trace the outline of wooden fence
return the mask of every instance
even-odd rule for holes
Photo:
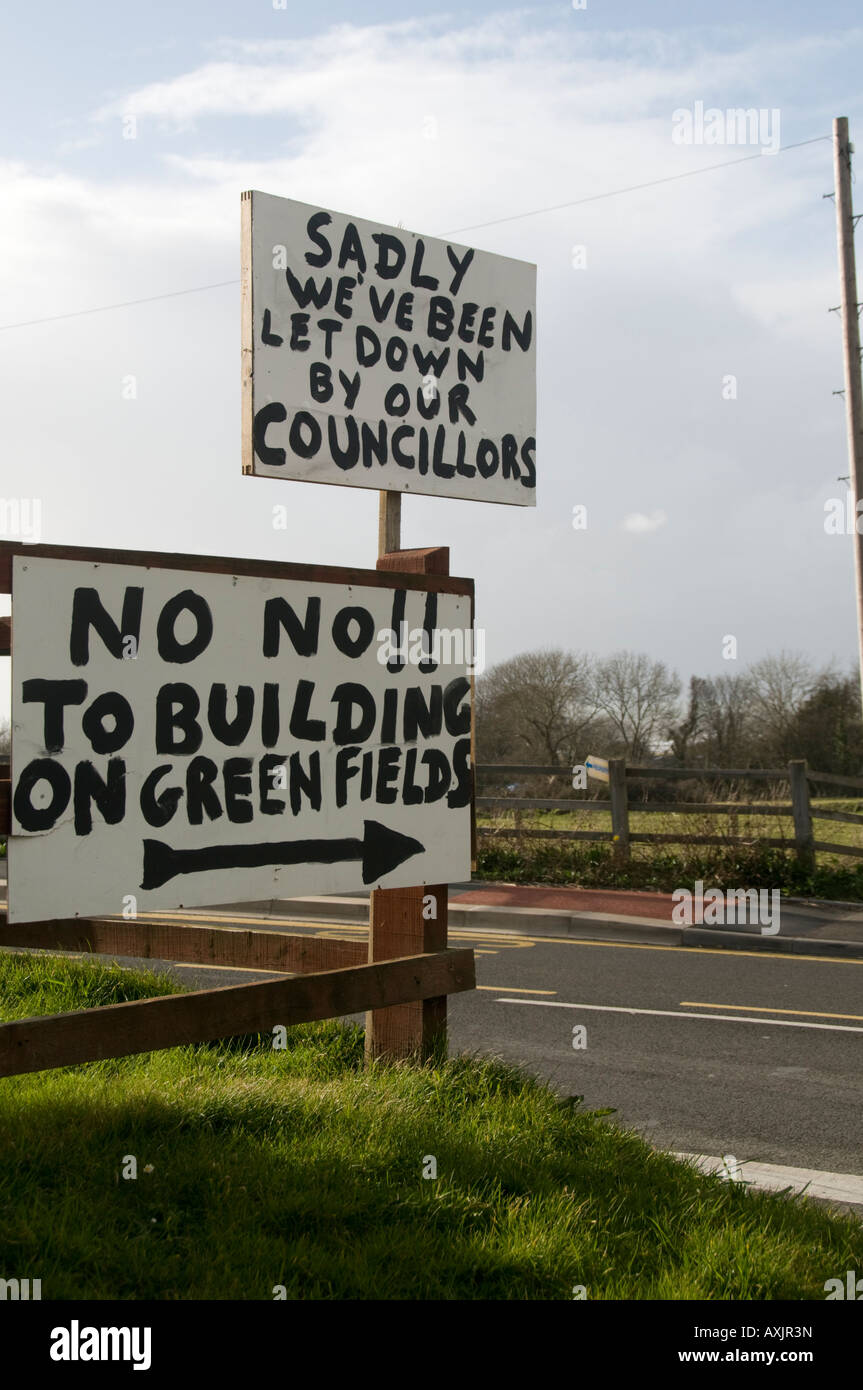
[[[686,832],[640,833],[630,831],[630,783],[635,779],[714,781],[746,780],[788,783],[791,801],[781,805],[752,802],[638,802],[638,813],[664,814],[787,817],[793,818],[795,854],[802,863],[812,867],[816,850],[863,858],[863,847],[819,841],[814,838],[810,784],[834,784],[863,793],[863,778],[811,771],[804,760],[793,760],[783,769],[734,769],[627,766],[623,759],[608,759],[609,799],[577,799],[479,796],[476,801],[477,809],[514,811],[537,810],[578,813],[609,812],[612,826],[607,830],[529,830],[517,823],[514,828],[478,827],[479,836],[528,836],[535,838],[604,841],[612,844],[619,859],[628,859],[632,843],[666,844],[681,843],[709,845],[757,843],[771,847],[788,848],[790,842],[782,837],[740,836],[733,821],[730,835],[691,834]],[[566,778],[571,784],[573,768],[549,765],[484,764],[476,766],[477,777],[506,775],[521,779],[539,776]],[[863,814],[816,808],[816,818],[863,826]]]

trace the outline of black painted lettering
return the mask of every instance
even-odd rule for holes
[[[529,437],[522,445],[520,456],[525,469],[525,473],[520,480],[523,486],[532,489],[536,488],[536,475],[535,464],[533,455],[536,447],[535,438]]]
[[[341,332],[343,326],[340,320],[336,319],[319,319],[316,326],[324,333],[325,343],[325,357],[329,360],[332,356],[332,340],[335,333]]]
[[[519,326],[509,310],[505,310],[501,336],[501,344],[503,351],[510,351],[513,337],[523,352],[527,352],[531,344],[533,315],[530,310],[526,311],[523,326]]]
[[[192,686],[185,683],[169,683],[159,689],[156,700],[155,745],[157,754],[189,754],[197,752],[203,740],[203,732],[197,720],[200,707],[200,701],[197,693]],[[174,736],[177,730],[181,736],[177,741]]]
[[[309,240],[321,250],[317,253],[305,252],[305,259],[308,264],[317,267],[322,267],[328,264],[332,257],[332,250],[328,241],[318,229],[331,223],[332,219],[330,214],[324,211],[319,211],[309,218],[306,229]]]
[[[108,762],[107,775],[104,779],[89,761],[79,762],[75,767],[73,796],[75,833],[79,836],[90,835],[93,826],[92,803],[96,804],[104,822],[109,825],[119,824],[125,814],[125,786],[126,768],[124,760],[112,758]]]
[[[267,430],[271,424],[284,422],[287,418],[287,410],[283,404],[276,402],[262,407],[255,415],[253,425],[253,445],[255,454],[266,467],[283,467],[286,462],[286,451],[280,447],[268,445],[266,438]]]
[[[501,443],[502,461],[502,477],[507,478],[512,477],[518,480],[520,473],[518,462],[518,443],[514,434],[508,433],[503,436]]]
[[[310,364],[309,372],[310,394],[313,400],[320,403],[325,403],[331,399],[334,389],[332,382],[332,370],[326,363],[314,362]]]
[[[258,772],[259,808],[264,815],[274,815],[283,813],[286,807],[286,801],[273,795],[274,787],[273,773],[279,768],[283,768],[287,774],[287,754],[266,754],[260,759]]]
[[[264,310],[261,337],[264,345],[280,346],[283,344],[283,337],[273,332],[271,324],[271,310],[268,308]]]
[[[344,447],[338,439],[338,418],[331,415],[328,419],[328,439],[331,456],[338,467],[345,471],[355,467],[359,460],[360,454],[360,441],[359,428],[354,417],[350,415],[344,417],[343,422],[347,436]]]
[[[129,702],[117,692],[109,691],[98,696],[82,715],[82,729],[96,754],[110,754],[122,748],[131,736],[134,726],[134,715]],[[106,718],[113,721],[112,727],[106,730],[104,722]]]
[[[403,713],[403,736],[405,742],[416,742],[420,735],[424,738],[438,737],[442,732],[443,710],[443,691],[441,685],[432,685],[427,692],[420,687],[411,687],[405,690]]]
[[[394,279],[399,275],[405,263],[407,253],[405,247],[398,238],[389,233],[376,233],[371,237],[378,245],[378,257],[375,266],[375,271],[381,279]]]
[[[13,809],[15,818],[25,832],[38,832],[52,829],[69,804],[72,789],[69,774],[63,766],[49,758],[33,759],[26,765],[18,778],[13,799]],[[36,786],[43,781],[50,785],[51,801],[44,805],[35,805],[33,796]]]
[[[294,299],[302,310],[306,309],[309,304],[313,304],[315,308],[319,310],[325,307],[329,302],[332,290],[332,279],[328,276],[319,289],[313,276],[308,277],[304,287],[288,266],[285,271],[287,285]]]
[[[374,640],[375,626],[373,615],[363,607],[355,606],[342,608],[334,618],[331,631],[333,642],[340,653],[354,659],[364,654]],[[351,624],[357,624],[358,631],[355,636],[351,636]]]
[[[375,799],[378,804],[394,804],[399,796],[396,783],[398,776],[401,751],[398,746],[379,749],[375,794]]]
[[[465,275],[476,253],[473,248],[467,248],[464,254],[460,259],[452,246],[447,245],[447,255],[455,272],[449,288],[451,296],[457,295]]]
[[[186,664],[196,659],[208,646],[213,634],[213,617],[208,603],[203,597],[189,588],[169,599],[162,609],[157,624],[157,644],[160,657],[166,662],[173,664]],[[190,613],[195,623],[195,633],[185,642],[180,642],[176,636],[175,629],[180,613]]]
[[[237,688],[235,699],[235,711],[233,719],[229,720],[227,714],[227,685],[223,683],[214,683],[211,687],[208,703],[208,723],[211,731],[217,740],[227,746],[236,747],[243,743],[250,732],[254,711],[254,687],[242,685]]]
[[[221,818],[223,810],[220,800],[214,789],[214,784],[218,775],[218,768],[216,763],[208,757],[197,756],[190,761],[186,776],[187,814],[190,825],[202,825],[205,812],[210,822]]]
[[[428,781],[425,791],[425,800],[426,804],[438,801],[446,794],[450,786],[452,774],[448,758],[439,748],[426,749],[422,756],[422,762],[429,768]]]
[[[156,788],[159,781],[173,772],[173,764],[162,764],[153,769],[146,777],[141,788],[139,799],[142,814],[148,825],[159,829],[170,822],[184,793],[182,788],[175,786],[167,788],[157,795]]]
[[[361,424],[361,439],[362,463],[365,468],[371,468],[374,461],[384,466],[387,461],[387,423],[383,420],[378,423],[376,434],[371,424],[364,420]]]
[[[303,679],[297,682],[293,707],[289,725],[289,730],[294,740],[321,741],[327,736],[324,721],[311,719],[309,714],[311,701],[315,688],[313,681]]]
[[[455,306],[447,296],[434,295],[430,297],[427,327],[427,336],[440,341],[445,341],[453,334]]]
[[[439,281],[436,277],[428,275],[422,275],[422,264],[425,252],[425,244],[421,238],[417,238],[414,249],[410,280],[411,285],[417,288],[436,290],[439,286]]]
[[[254,817],[254,809],[251,803],[252,785],[251,781],[252,759],[241,757],[227,758],[223,764],[225,808],[228,819],[232,824],[250,823]]]
[[[413,438],[415,431],[413,426],[401,426],[392,433],[390,444],[392,460],[402,467],[412,469],[415,465],[415,460],[401,449],[401,438]]]
[[[373,696],[364,686],[351,682],[345,682],[336,687],[332,699],[337,709],[337,719],[331,736],[335,744],[362,743],[370,737],[375,724],[376,708]],[[355,708],[360,712],[355,724],[353,718],[353,712]]]
[[[308,340],[310,316],[308,313],[294,312],[291,316],[291,335],[289,345],[290,349],[296,351],[307,351],[311,347]]]
[[[462,807],[470,804],[472,781],[470,762],[471,748],[471,738],[465,738],[457,741],[453,748],[452,763],[457,780],[455,788],[448,792],[447,803],[450,808]]]
[[[352,761],[360,754],[361,750],[358,746],[342,747],[336,755],[335,774],[335,791],[336,805],[339,809],[347,804],[348,789],[348,781],[359,773],[359,769]]]
[[[62,752],[65,742],[64,717],[65,705],[81,705],[87,696],[88,686],[85,680],[50,680],[38,678],[32,678],[22,682],[22,703],[44,703],[43,736],[45,750],[50,753]]]
[[[359,366],[366,367],[375,365],[381,356],[381,345],[377,336],[371,328],[366,325],[361,324],[356,327],[356,359]]]
[[[448,733],[452,735],[460,735],[469,734],[471,725],[470,681],[463,677],[457,677],[446,686],[443,696],[443,708],[445,725]],[[464,704],[460,706],[460,702],[467,697]]]
[[[119,626],[106,610],[96,589],[89,587],[76,588],[74,592],[70,633],[70,658],[73,665],[79,666],[86,665],[89,660],[89,636],[91,627],[95,629],[109,653],[117,659],[123,659],[124,641],[128,636],[134,636],[137,650],[140,646],[140,630],[143,600],[143,587],[127,586],[124,596]]]
[[[355,261],[358,272],[365,273],[367,266],[366,259],[358,230],[353,222],[347,222],[344,232],[338,262],[338,268],[343,269],[349,260]]]
[[[302,624],[291,604],[281,596],[266,600],[264,611],[263,655],[268,658],[279,655],[282,630],[286,632],[295,652],[301,656],[308,657],[317,654],[320,625],[321,599],[313,596],[307,600],[305,617]]]
[[[404,291],[399,299],[395,317],[395,326],[403,332],[411,332],[413,328],[413,310],[414,296],[411,291]]]
[[[294,816],[299,815],[302,804],[302,795],[305,794],[313,811],[320,811],[322,803],[322,786],[320,753],[316,750],[309,754],[309,770],[307,774],[303,768],[299,752],[292,753],[290,760],[290,772],[289,779],[291,810]]]

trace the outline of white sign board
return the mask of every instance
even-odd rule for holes
[[[585,765],[588,776],[599,781],[608,782],[610,779],[607,759],[601,758],[594,755],[588,755]]]
[[[12,826],[8,843],[9,921],[106,915],[457,880],[470,876],[470,683],[461,634],[470,629],[470,596],[423,590],[15,556],[13,567]]]
[[[259,192],[243,193],[243,470],[256,475],[521,505],[535,505],[536,335],[536,267],[526,263]]]

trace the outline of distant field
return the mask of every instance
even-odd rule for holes
[[[634,833],[680,833],[684,835],[711,835],[740,836],[753,841],[762,838],[785,838],[792,849],[794,845],[794,828],[791,814],[781,816],[688,814],[671,812],[641,812],[631,805],[629,815],[630,831]],[[610,812],[590,811],[587,801],[583,812],[536,811],[508,812],[504,811],[478,812],[477,825],[497,828],[514,827],[519,814],[521,829],[611,831]],[[863,821],[857,826],[820,818],[817,809],[863,813],[863,800],[812,798],[812,808],[815,840],[863,848]],[[652,846],[633,846],[633,852],[652,852]],[[787,803],[777,801],[764,804],[780,806]],[[829,859],[834,857],[819,854],[819,858]]]
[[[699,880],[718,889],[775,887],[793,896],[863,901],[863,858],[832,852],[816,851],[814,870],[800,864],[795,854],[792,815],[649,813],[630,808],[630,833],[726,836],[719,845],[698,845],[685,838],[669,844],[633,844],[627,861],[617,862],[611,842],[530,837],[531,830],[611,830],[610,813],[590,810],[586,801],[584,811],[501,811],[477,813],[478,827],[494,827],[500,834],[477,837],[477,877],[519,883],[564,884],[588,888],[632,889],[668,892]],[[863,800],[820,798],[812,802],[815,840],[863,848],[863,827],[820,818],[818,810],[861,811]],[[766,838],[784,839],[788,848],[764,845]],[[518,814],[522,835],[506,834],[515,828]],[[765,806],[786,804],[766,801]]]

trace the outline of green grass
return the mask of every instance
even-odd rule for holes
[[[478,815],[478,825],[498,828],[500,835],[478,837],[477,877],[484,879],[536,884],[566,884],[589,888],[650,890],[668,892],[701,879],[712,888],[779,888],[790,895],[863,902],[863,860],[832,853],[817,852],[814,870],[805,870],[796,860],[792,817],[738,815],[735,826],[730,816],[640,812],[634,806],[630,810],[630,830],[634,833],[680,833],[727,836],[727,842],[714,847],[686,843],[666,845],[631,845],[629,863],[616,863],[610,843],[533,839],[528,835],[507,837],[504,831],[515,824],[513,812]],[[521,817],[522,830],[611,830],[608,812],[523,811]],[[813,803],[814,838],[839,844],[863,845],[862,827],[818,818],[818,808],[854,811],[863,809],[863,803],[852,800],[823,799]],[[788,850],[759,845],[758,836],[787,839]],[[732,837],[742,838],[748,843],[734,844]]]
[[[291,1299],[570,1299],[577,1284],[593,1299],[824,1299],[824,1281],[863,1267],[861,1225],[803,1200],[749,1192],[654,1153],[642,1140],[503,1064],[460,1057],[438,1065],[363,1068],[361,1031],[332,1022],[291,1029],[286,1053],[253,1039],[173,1050],[0,1081],[0,1276],[41,1278],[43,1299],[270,1299],[280,1283]],[[167,978],[58,958],[0,953],[0,1015],[5,1019],[174,991]],[[137,1156],[138,1179],[120,1178],[123,1157]],[[424,1155],[437,1158],[437,1180],[421,1178]]]

